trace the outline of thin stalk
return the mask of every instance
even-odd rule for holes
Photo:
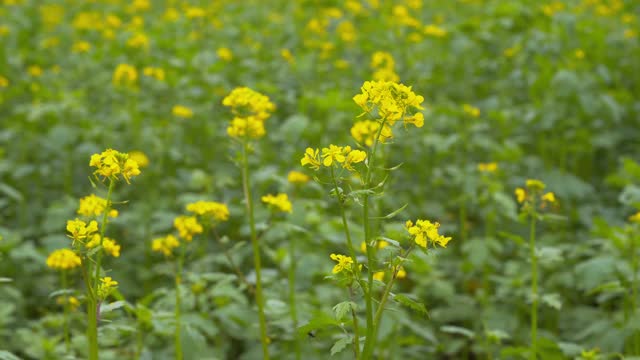
[[[106,199],[106,206],[103,215],[100,230],[100,248],[97,253],[97,262],[95,275],[94,282],[94,287],[97,288],[99,283],[100,279],[101,264],[103,255],[103,251],[102,247],[108,219],[108,214],[111,208],[111,198],[113,191],[115,187],[115,181],[111,178]]]
[[[363,208],[364,236],[366,248],[368,275],[367,281],[368,285],[366,291],[364,291],[366,307],[366,314],[367,324],[366,339],[362,355],[362,359],[369,359],[372,357],[375,341],[373,310],[373,305],[372,300],[374,251],[373,247],[369,245],[371,234],[369,218],[369,195],[366,191],[363,195]],[[367,168],[363,186],[365,190],[369,189],[371,181],[371,177],[379,138],[386,121],[384,118],[374,139],[371,151],[368,155]]]
[[[532,298],[531,311],[531,349],[530,360],[537,360],[537,316],[538,294],[538,284],[537,261],[535,250],[535,235],[536,217],[537,215],[534,211],[531,215],[530,228],[530,255],[532,280],[531,287]]]
[[[354,352],[355,358],[356,360],[360,358],[360,353],[359,328],[357,315],[354,308],[352,306],[351,309],[351,313],[353,322],[354,334]],[[351,286],[349,288],[350,293],[350,297],[353,298],[353,290]]]
[[[630,252],[631,252],[632,276],[632,282],[631,286],[632,290],[631,292],[632,294],[631,303],[632,307],[631,311],[632,315],[636,313],[637,300],[638,286],[637,282],[638,266],[638,259],[636,245],[636,237],[633,235],[631,235],[631,247]]]
[[[89,349],[89,360],[98,360],[99,358],[98,352],[97,329],[97,301],[93,294],[89,294],[91,295],[87,298],[87,334]]]
[[[330,167],[330,172],[334,186],[338,204],[341,216],[350,256],[354,262],[354,266],[358,280],[360,276],[359,264],[357,260],[355,249],[353,245],[350,233],[348,222],[346,216],[345,210],[337,181],[335,175],[333,166]]]
[[[248,140],[244,138],[243,145],[242,160],[243,164],[242,171],[243,188],[250,225],[251,239],[254,256],[254,264],[256,275],[256,301],[258,309],[260,332],[263,354],[263,360],[269,360],[268,340],[266,326],[266,321],[264,313],[264,302],[262,289],[261,272],[261,264],[260,251],[255,224],[253,204],[249,183],[249,176],[248,153],[249,147]]]
[[[70,350],[70,346],[69,323],[69,310],[70,312],[69,302],[70,296],[66,293],[64,304],[64,313],[63,328],[65,344],[65,348],[68,353]],[[63,289],[68,289],[67,271],[62,269],[61,276],[61,280]]]
[[[178,258],[176,263],[175,286],[175,314],[174,312],[175,324],[174,338],[175,348],[175,360],[183,360],[183,355],[181,339],[181,290],[182,274],[185,252],[186,243],[182,243],[180,246],[181,248],[181,252]]]
[[[295,277],[296,267],[297,263],[295,253],[295,240],[291,239],[289,241],[289,252],[290,262],[288,272],[289,293],[290,311],[294,330],[298,328],[298,321],[296,304],[295,287],[296,275]],[[294,342],[295,356],[296,360],[301,360],[301,353],[299,337],[295,335]]]
[[[223,251],[226,259],[236,274],[236,275],[241,282],[247,286],[247,290],[251,295],[255,292],[254,288],[252,284],[250,284],[233,259],[228,249],[224,249]],[[224,245],[220,237],[213,227],[212,231],[216,239],[220,245],[224,248]]]

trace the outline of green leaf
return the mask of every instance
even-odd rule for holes
[[[352,343],[352,337],[344,337],[335,342],[331,349],[331,356],[332,356],[340,352],[345,349],[348,345]]]
[[[408,206],[408,203],[398,209],[384,216],[380,217],[369,217],[369,219],[390,219],[392,218],[403,210]]]
[[[557,310],[560,310],[562,306],[562,301],[560,295],[556,293],[551,293],[553,294],[549,294],[543,295],[541,299],[543,303]]]
[[[50,299],[61,295],[71,294],[75,293],[75,290],[71,289],[60,289],[49,294],[49,296],[48,296]]]
[[[9,351],[0,350],[0,360],[20,360],[22,359],[18,357],[12,353],[8,352]]]
[[[0,283],[8,283],[13,282],[13,279],[12,278],[4,277],[0,277]]]
[[[475,338],[475,332],[466,328],[455,326],[443,326],[439,329],[443,332],[453,334],[459,334],[471,339]]]
[[[305,336],[313,330],[324,328],[332,326],[338,326],[341,324],[336,320],[332,317],[324,313],[320,312],[316,312],[307,324],[300,326],[297,330],[299,336]]]
[[[352,309],[355,311],[357,307],[355,306],[357,306],[354,302],[348,301],[343,302],[339,303],[333,307],[333,312],[334,310],[336,320],[340,321],[344,318],[347,313],[350,313]]]
[[[501,231],[497,233],[500,236],[513,241],[517,244],[519,245],[523,245],[527,243],[526,242],[524,238],[518,235],[506,232]]]
[[[112,311],[125,306],[128,303],[125,301],[117,301],[112,303],[102,304],[100,307],[100,312],[103,313],[111,312]]]
[[[426,317],[430,316],[429,315],[425,305],[422,303],[416,301],[404,295],[400,294],[396,294],[393,298],[394,300],[400,304],[405,306],[421,314]]]

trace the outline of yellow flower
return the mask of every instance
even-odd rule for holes
[[[227,221],[229,218],[229,212],[228,207],[224,204],[216,202],[210,201],[198,201],[194,203],[187,204],[186,210],[200,216],[205,216],[210,217],[217,221]]]
[[[91,44],[85,41],[78,41],[74,43],[72,48],[72,52],[77,53],[84,53],[88,52],[91,48]]]
[[[625,38],[630,39],[635,38],[637,35],[637,31],[636,31],[632,29],[625,29],[623,35]]]
[[[139,49],[139,48],[148,49],[149,47],[149,39],[145,34],[141,33],[136,33],[128,39],[126,45],[129,47]]]
[[[480,116],[480,111],[478,108],[468,104],[463,104],[463,109],[464,113],[472,117],[476,118]]]
[[[380,68],[382,69],[377,69],[372,75],[372,79],[376,81],[388,81],[395,82],[399,81],[399,77],[397,73],[392,69],[384,68]]]
[[[526,199],[526,191],[522,188],[516,188],[514,192],[516,196],[516,199],[518,203],[523,203]]]
[[[332,270],[332,274],[336,274],[346,269],[347,271],[351,271],[351,267],[353,263],[353,259],[351,257],[343,255],[337,254],[331,254],[330,257],[333,260],[338,262],[338,264],[336,264]]]
[[[550,203],[554,203],[556,202],[556,198],[554,193],[552,192],[548,192],[542,196],[542,200],[543,200]]]
[[[630,216],[628,219],[631,222],[636,223],[640,223],[640,211],[635,214]]]
[[[121,20],[118,16],[110,14],[106,16],[105,21],[106,25],[112,28],[118,28],[122,25],[122,21]]]
[[[415,243],[424,248],[428,247],[427,240],[430,240],[433,245],[439,245],[442,247],[446,247],[447,243],[451,240],[451,237],[444,237],[438,233],[439,223],[433,223],[428,220],[421,220],[417,220],[415,226],[411,220],[409,220],[405,224],[406,228],[410,235],[414,237]]]
[[[585,52],[581,49],[576,49],[574,52],[574,56],[578,59],[583,59],[585,56]]]
[[[224,61],[228,62],[232,60],[233,59],[233,55],[232,51],[229,48],[223,47],[217,49],[216,53],[218,57],[219,58]]]
[[[318,149],[314,149],[310,147],[306,149],[304,156],[301,160],[301,166],[310,165],[311,169],[317,170],[320,168],[321,164],[319,158],[319,151]]]
[[[383,271],[377,271],[379,272],[374,272],[373,277],[373,279],[379,281],[383,281],[385,276],[385,272]]]
[[[280,53],[282,58],[291,64],[295,63],[295,59],[293,55],[289,49],[281,49]]]
[[[404,268],[403,269],[401,266],[396,275],[396,278],[401,279],[406,278],[407,274]]]
[[[80,215],[89,217],[102,215],[104,211],[107,207],[107,203],[106,199],[99,197],[92,193],[91,195],[84,197],[79,200],[79,207],[77,213]],[[118,216],[118,211],[114,209],[111,209],[108,215],[114,218]]]
[[[43,71],[41,67],[36,65],[31,65],[33,66],[29,66],[27,70],[30,75],[34,77],[39,77],[42,75]]]
[[[101,282],[98,286],[97,293],[99,298],[101,299],[105,299],[117,288],[118,282],[114,280],[110,277],[104,277],[100,279]]]
[[[179,236],[187,241],[192,241],[194,235],[202,233],[204,229],[203,229],[202,225],[198,222],[196,217],[192,216],[178,216],[174,221],[174,227],[178,230]]]
[[[390,245],[389,244],[389,243],[385,241],[381,240],[379,241],[377,241],[376,244],[377,249],[383,249]],[[360,245],[360,250],[364,253],[366,253],[366,244],[363,240]]]
[[[433,24],[430,24],[425,26],[423,30],[424,34],[428,36],[439,37],[444,37],[447,35],[447,31],[444,29],[438,26]]]
[[[116,68],[113,75],[112,81],[114,86],[124,86],[133,87],[137,81],[138,75],[136,68],[130,65],[126,64],[119,64]]]
[[[336,32],[342,41],[347,42],[353,42],[355,41],[357,36],[356,33],[356,29],[353,23],[349,21],[343,21],[337,26],[336,31]]]
[[[47,258],[46,263],[49,268],[60,270],[65,270],[74,268],[80,266],[82,262],[80,257],[76,253],[71,250],[67,249],[60,249],[52,252]]]
[[[141,151],[133,151],[129,152],[129,158],[136,162],[137,163],[139,167],[143,168],[148,166],[150,161],[146,154]]]
[[[366,152],[359,150],[353,150],[349,152],[348,152],[346,156],[346,158],[343,164],[343,168],[344,168],[350,171],[355,171],[355,170],[352,166],[352,164],[359,163],[365,160],[366,156],[367,156]]]
[[[71,234],[67,236],[75,241],[77,240],[82,242],[90,236],[91,236],[98,231],[98,223],[93,219],[87,226],[87,223],[78,219],[73,220],[68,220],[67,223],[66,230]]]
[[[340,163],[344,163],[346,159],[345,153],[350,151],[351,148],[349,146],[345,147],[342,147],[331,144],[328,148],[323,148],[322,151],[323,165],[328,167],[332,165],[334,161]]]
[[[393,56],[388,52],[380,51],[376,51],[372,56],[371,62],[370,66],[375,69],[383,68],[386,69],[394,69],[395,63]]]
[[[503,51],[503,55],[508,58],[510,58],[514,56],[520,51],[520,47],[519,45],[515,45],[515,46],[508,48]]]
[[[141,173],[138,165],[136,161],[130,158],[128,154],[119,152],[112,149],[108,149],[100,154],[92,154],[89,165],[98,169],[94,171],[94,174],[114,179],[116,179],[118,175],[122,175],[123,179],[130,185],[130,178],[138,175]]]
[[[290,171],[288,174],[287,178],[288,182],[295,184],[302,184],[306,183],[310,180],[309,176],[303,173],[296,171]]]
[[[491,163],[479,163],[477,167],[479,171],[491,173],[496,171],[498,167],[497,163],[493,162],[489,162]]]
[[[206,16],[206,14],[205,10],[199,7],[188,7],[185,12],[185,16],[189,19],[202,18]]]
[[[0,25],[0,36],[2,36],[6,35],[10,33],[10,30],[8,26],[4,25]]]
[[[173,22],[177,21],[180,17],[180,15],[179,11],[174,8],[167,8],[163,15],[163,20],[167,21],[168,22]]]
[[[102,247],[105,252],[110,255],[114,257],[120,257],[120,252],[121,246],[114,240],[105,236],[102,240]],[[93,248],[100,245],[100,238],[101,240],[100,234],[94,234],[89,242],[88,241],[85,245],[86,248]]]
[[[56,298],[56,303],[63,306],[68,304],[69,305],[71,310],[74,311],[79,307],[80,303],[78,299],[76,297],[72,296],[60,296]]]
[[[378,121],[366,120],[362,120],[364,121],[359,121],[354,124],[350,131],[353,138],[360,144],[370,147],[373,145],[375,136],[380,128],[380,124]],[[384,142],[392,138],[393,136],[391,128],[385,124],[382,130],[378,139],[379,142]]]
[[[288,194],[281,193],[274,196],[270,194],[261,197],[262,202],[272,206],[280,211],[292,213],[292,205],[288,198]]]
[[[179,241],[175,236],[171,235],[167,235],[166,237],[157,238],[152,241],[152,250],[156,252],[161,252],[167,257],[172,255],[172,250],[180,245]]]
[[[10,83],[8,79],[2,76],[0,76],[0,88],[4,88],[8,87]]]
[[[159,81],[164,81],[165,79],[165,73],[163,69],[158,67],[152,67],[148,66],[143,69],[143,73],[145,76],[152,77]]]
[[[177,117],[184,118],[190,118],[193,116],[193,112],[190,108],[180,105],[174,105],[172,109],[172,114]]]
[[[264,126],[264,122],[258,119],[254,116],[250,116],[246,117],[237,117],[233,118],[230,125],[228,126],[227,131],[228,135],[234,138],[246,138],[257,139],[263,137],[266,133]]]
[[[422,114],[408,115],[412,112],[424,109],[421,105],[424,100],[423,97],[414,93],[411,88],[399,83],[380,81],[366,81],[361,88],[361,93],[354,96],[353,101],[362,108],[365,113],[372,113],[375,108],[377,112],[391,127],[397,121],[402,119],[406,125],[410,123],[418,127],[422,127],[424,123],[424,118]]]
[[[255,117],[255,119],[262,121],[266,120],[275,109],[275,105],[270,101],[268,97],[247,87],[238,87],[231,91],[231,93],[223,99],[223,105],[231,108],[233,114],[237,117]]]
[[[526,182],[526,187],[531,190],[538,191],[542,191],[545,187],[546,186],[542,181],[535,179],[527,179]]]

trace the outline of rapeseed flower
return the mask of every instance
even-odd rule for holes
[[[275,105],[270,101],[268,97],[247,87],[237,87],[230,94],[223,99],[223,105],[231,108],[232,113],[237,117],[255,117],[255,119],[263,121],[267,119],[275,109]]]
[[[359,150],[352,150],[347,153],[345,160],[342,165],[346,169],[350,171],[355,171],[355,170],[352,165],[356,163],[358,163],[362,162],[366,159],[367,155],[367,153],[363,151]]]
[[[178,216],[174,221],[174,226],[178,231],[180,237],[186,241],[191,242],[194,235],[203,233],[203,227],[198,221],[196,217],[192,216]]]
[[[335,274],[339,273],[344,270],[351,271],[351,267],[353,263],[354,263],[352,258],[348,256],[337,254],[331,254],[330,257],[333,260],[339,262],[332,268],[332,273]]]
[[[311,178],[307,175],[303,173],[296,171],[290,171],[288,174],[287,178],[288,182],[295,184],[303,184],[307,183],[310,179]]]
[[[141,151],[135,150],[137,151],[132,151],[127,154],[129,154],[129,158],[136,162],[140,168],[143,168],[148,166],[150,162],[149,159],[146,154]]]
[[[180,243],[176,237],[172,235],[168,235],[164,237],[157,238],[152,241],[152,250],[156,252],[161,252],[168,257],[172,255],[172,251],[180,245]]]
[[[99,154],[92,154],[89,165],[98,168],[93,172],[97,176],[101,176],[108,178],[117,179],[118,175],[121,175],[124,180],[130,185],[130,178],[140,174],[139,166],[137,162],[129,157],[129,155],[125,153],[121,153],[112,149],[108,149]]]
[[[494,162],[489,162],[491,163],[480,163],[477,165],[477,169],[481,172],[485,172],[490,173],[495,172],[498,168],[498,164]]]
[[[264,122],[260,120],[254,116],[244,117],[237,117],[233,118],[230,125],[228,126],[227,131],[228,135],[234,138],[246,138],[257,139],[263,137],[266,133]]]
[[[366,81],[361,88],[361,93],[354,96],[353,99],[356,104],[362,108],[365,113],[371,113],[376,109],[378,115],[387,123],[392,126],[399,120],[404,120],[404,125],[411,124],[421,128],[424,124],[424,117],[421,112],[413,113],[412,112],[423,109],[422,104],[424,98],[414,93],[411,88],[399,83],[384,81]]]
[[[436,244],[446,248],[447,243],[451,240],[451,237],[445,237],[439,234],[438,229],[441,225],[437,222],[432,223],[430,220],[422,220],[418,219],[415,225],[410,219],[406,222],[405,226],[410,235],[413,236],[416,244],[424,248],[428,248],[428,240],[435,246]]]
[[[158,67],[153,67],[150,66],[143,68],[143,73],[145,76],[154,78],[159,81],[164,81],[165,79],[165,73],[163,69]]]
[[[200,216],[204,216],[212,218],[217,221],[227,221],[230,214],[228,208],[225,204],[211,201],[198,201],[194,203],[187,204],[186,210]]]
[[[229,48],[223,47],[217,49],[216,53],[218,57],[219,58],[224,61],[228,62],[232,60],[233,59],[233,55],[232,51]]]
[[[360,144],[365,145],[369,147],[373,146],[374,139],[379,130],[381,125],[380,122],[371,120],[363,120],[355,123],[352,127],[350,131],[353,138]],[[391,128],[385,124],[378,138],[378,141],[383,143],[392,138],[393,138],[393,134]]]
[[[113,75],[112,81],[114,86],[118,86],[133,87],[137,81],[138,75],[137,71],[135,67],[127,64],[119,64],[116,68]]]
[[[631,222],[636,223],[640,223],[640,211],[635,214],[630,216],[628,219]]]
[[[68,220],[67,223],[66,229],[69,233],[67,236],[75,241],[83,242],[91,236],[98,231],[98,225],[97,221],[93,220],[88,223],[78,219],[73,220]]]
[[[74,268],[80,266],[82,262],[80,257],[73,251],[68,249],[60,249],[52,252],[48,257],[46,261],[47,267],[58,270],[66,270]]]
[[[79,215],[90,217],[98,216],[102,215],[107,207],[107,203],[106,199],[99,197],[92,193],[91,195],[84,197],[79,200],[79,207],[77,211]],[[118,211],[114,209],[110,209],[108,216],[114,218],[118,216]]]
[[[314,149],[309,147],[305,151],[304,157],[301,160],[301,166],[310,165],[311,168],[315,170],[319,170],[321,163],[319,159],[319,151],[318,149]]]
[[[476,118],[480,116],[480,109],[469,104],[463,104],[463,112],[468,115],[472,117]]]
[[[72,48],[72,52],[77,53],[84,53],[88,52],[91,48],[91,44],[89,42],[85,41],[78,41],[73,44]]]
[[[121,246],[114,240],[105,236],[102,240],[102,247],[105,252],[110,255],[114,257],[119,257],[120,255]],[[100,234],[94,234],[90,241],[85,244],[86,248],[93,248],[100,245],[100,241],[101,237]]]
[[[179,105],[175,105],[172,109],[172,114],[177,117],[184,118],[189,118],[193,117],[193,111],[189,108],[185,106]]]
[[[284,212],[292,213],[292,205],[288,198],[288,194],[280,193],[281,194],[273,195],[269,194],[261,197],[261,201],[265,203],[278,210]]]
[[[117,288],[118,282],[114,280],[110,277],[104,277],[100,279],[100,284],[98,285],[97,294],[100,299],[105,299]]]

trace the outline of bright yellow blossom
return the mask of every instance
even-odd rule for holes
[[[532,190],[541,191],[547,186],[541,181],[536,179],[527,179],[526,182],[526,187]]]
[[[52,252],[47,258],[46,263],[49,268],[60,270],[65,270],[74,268],[80,266],[82,262],[80,257],[76,253],[71,250],[67,249],[60,249]]]
[[[411,88],[399,83],[380,81],[366,81],[361,88],[361,93],[354,96],[353,101],[367,113],[371,113],[376,109],[379,116],[392,126],[399,120],[404,120],[405,125],[410,123],[418,127],[422,127],[424,123],[424,118],[421,112],[410,115],[411,112],[423,109],[422,104],[424,98],[414,93]]]
[[[287,178],[288,182],[295,184],[302,184],[306,183],[310,180],[309,176],[303,173],[296,171],[290,171],[288,174]]]
[[[351,257],[343,255],[337,254],[331,254],[330,257],[333,260],[338,262],[338,264],[336,264],[332,270],[332,274],[336,274],[344,270],[350,271],[353,263],[353,259]]]
[[[217,221],[227,221],[230,214],[228,208],[225,204],[217,202],[209,201],[198,201],[194,203],[187,204],[186,209],[188,211],[197,214],[195,215],[210,217]]]
[[[4,88],[8,87],[10,83],[8,79],[6,77],[0,76],[0,88]]]
[[[278,210],[283,212],[287,212],[292,213],[292,205],[288,198],[288,194],[281,193],[280,194],[274,195],[269,194],[261,197],[261,201],[265,203],[272,206]]]
[[[472,117],[476,118],[480,116],[480,109],[469,104],[463,104],[463,109],[464,113]]]
[[[143,73],[145,76],[152,77],[159,81],[164,81],[165,79],[165,73],[163,69],[158,67],[153,67],[150,66],[143,68]]]
[[[328,148],[323,148],[322,151],[323,165],[328,167],[331,166],[334,161],[342,164],[346,160],[345,153],[351,150],[350,146],[342,147],[331,144]],[[345,149],[349,149],[346,152]]]
[[[104,277],[100,279],[101,283],[98,285],[97,294],[100,299],[105,299],[117,288],[118,282],[114,280],[110,277]]]
[[[380,122],[371,120],[364,120],[362,121],[357,121],[352,127],[350,131],[353,138],[360,144],[365,145],[369,147],[373,146],[374,139],[380,128]],[[379,142],[384,142],[392,138],[393,134],[391,129],[386,123],[382,130],[378,139]]]
[[[435,246],[436,244],[446,248],[447,243],[451,240],[451,237],[445,237],[438,233],[439,223],[433,223],[428,220],[417,220],[415,226],[411,220],[408,220],[405,225],[407,230],[414,238],[415,243],[424,248],[428,248],[428,239]]]
[[[481,172],[486,172],[491,173],[496,171],[498,167],[498,164],[494,162],[489,162],[491,163],[479,163],[477,166],[478,170]]]
[[[203,8],[191,6],[187,8],[185,12],[185,16],[189,19],[202,18],[206,16],[206,12]]]
[[[89,42],[85,41],[78,41],[74,43],[72,48],[72,52],[77,53],[84,53],[88,52],[91,48],[91,44]]]
[[[635,214],[630,216],[628,219],[631,222],[636,223],[640,223],[640,211]]]
[[[150,42],[148,36],[142,33],[136,33],[128,39],[126,45],[131,48],[142,49],[147,49],[149,48],[149,44]]]
[[[373,277],[373,279],[378,281],[382,281],[384,280],[385,272],[383,271],[377,271],[379,272],[374,272]]]
[[[29,66],[27,70],[30,75],[34,77],[40,77],[43,73],[43,71],[41,67],[36,65],[31,65],[33,66]]]
[[[356,163],[359,163],[364,161],[367,155],[366,152],[359,150],[352,150],[347,153],[346,158],[343,164],[343,168],[344,168],[350,171],[355,171],[355,170],[352,165]]]
[[[237,87],[230,94],[223,99],[223,105],[231,108],[233,114],[238,117],[246,117],[253,116],[258,120],[265,121],[275,109],[275,105],[270,101],[268,97],[247,87]]]
[[[229,48],[223,47],[217,49],[216,53],[218,57],[219,58],[224,61],[228,62],[232,60],[233,59],[233,55],[232,51]]]
[[[67,235],[67,236],[75,241],[79,241],[82,242],[90,236],[91,236],[98,231],[98,223],[94,220],[90,221],[89,224],[79,219],[74,220],[68,220],[67,223],[66,230],[71,234]]]
[[[178,216],[174,221],[174,227],[178,230],[179,236],[189,242],[192,241],[194,235],[201,234],[204,230],[202,225],[198,222],[196,217],[192,216]]]
[[[549,203],[554,203],[556,202],[556,198],[554,193],[552,192],[548,192],[541,197],[542,199],[543,200]]]
[[[105,236],[102,240],[102,247],[105,252],[110,255],[114,257],[119,257],[120,255],[121,246],[114,240]],[[100,245],[100,241],[101,237],[100,234],[94,234],[89,242],[88,241],[85,245],[86,248],[93,248]]]
[[[141,151],[136,150],[128,153],[129,154],[129,158],[136,162],[140,168],[143,168],[148,166],[150,162],[149,159],[146,154]]]
[[[262,137],[267,133],[264,126],[264,122],[260,120],[254,116],[249,116],[247,117],[237,117],[233,118],[230,124],[227,129],[227,134],[233,138],[245,138],[258,139]]]
[[[526,197],[526,191],[522,188],[516,188],[514,192],[516,196],[516,199],[518,203],[522,203],[525,201]]]
[[[290,64],[291,64],[295,63],[295,59],[293,55],[290,50],[285,48],[286,49],[281,49],[280,53],[281,57],[285,60]]]
[[[99,197],[92,193],[91,195],[84,197],[79,200],[79,207],[77,211],[79,215],[91,217],[96,216],[102,215],[104,211],[107,207],[107,203],[106,199]],[[109,216],[114,218],[118,216],[118,211],[114,209],[110,209],[108,216]]]
[[[377,241],[376,244],[377,249],[381,249],[385,248],[390,245],[389,244],[387,241],[379,240],[381,241]],[[360,250],[364,253],[366,253],[366,244],[363,240],[360,245]]]
[[[119,64],[116,68],[113,75],[112,81],[114,86],[133,87],[137,81],[138,75],[137,71],[135,67],[127,64]]]
[[[141,174],[138,164],[125,153],[121,153],[112,149],[108,149],[100,154],[92,154],[89,165],[98,169],[94,171],[94,175],[99,175],[107,178],[116,178],[120,174],[126,182],[130,185],[130,178]]]
[[[425,26],[423,30],[424,34],[428,36],[439,37],[444,37],[447,35],[447,31],[444,29],[438,26],[433,24],[430,24]]]
[[[167,235],[166,237],[157,238],[152,241],[152,250],[156,252],[161,252],[167,257],[172,255],[173,249],[178,247],[180,244],[178,240],[175,236],[171,235]]]
[[[175,105],[172,109],[172,114],[177,117],[184,118],[189,118],[193,117],[193,111],[189,108],[185,106],[179,105]]]
[[[574,52],[574,56],[578,59],[583,59],[585,56],[585,52],[581,49],[576,49]]]
[[[302,166],[309,165],[312,169],[317,170],[321,167],[321,163],[319,159],[319,151],[318,149],[314,149],[310,147],[306,149],[304,156],[301,160],[301,164]]]

